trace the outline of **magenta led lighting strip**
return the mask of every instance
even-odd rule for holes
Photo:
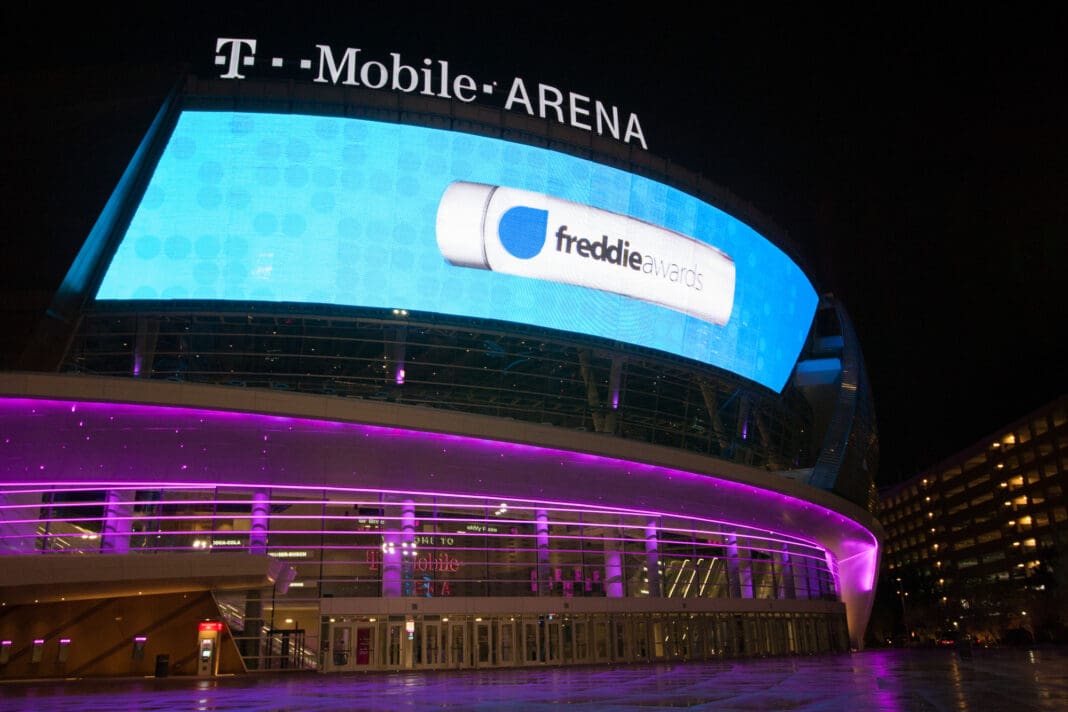
[[[360,447],[406,454],[413,451],[423,462],[472,468],[472,476],[497,464],[502,471],[524,466],[546,470],[550,465],[620,482],[633,475],[644,485],[661,482],[659,489],[670,494],[676,489],[724,497],[747,508],[734,522],[702,517],[690,511],[685,496],[680,496],[678,512],[639,506],[624,508],[626,513],[692,520],[763,531],[797,541],[806,541],[806,526],[834,530],[839,561],[864,557],[865,566],[850,566],[853,590],[870,591],[874,583],[877,543],[875,536],[854,520],[813,502],[746,484],[667,467],[540,446],[400,428],[271,415],[168,406],[102,402],[79,402],[23,398],[0,399],[0,481],[15,487],[99,483],[127,484],[137,469],[172,468],[161,473],[156,488],[203,487],[208,480],[220,487],[254,485],[257,469],[275,478],[261,483],[263,487],[279,491],[288,487],[276,480],[286,469],[277,462],[290,463],[295,476],[303,476],[299,456],[315,453],[314,447]],[[420,489],[413,491],[375,489],[376,493],[403,496],[474,497],[473,493]],[[492,481],[479,496],[518,503],[523,500],[491,487],[508,488],[508,481]],[[622,511],[618,506],[554,500],[556,506],[605,511]],[[288,484],[289,488],[342,493],[368,491],[358,488]],[[750,521],[798,522],[789,532],[744,523]],[[227,467],[250,480],[234,483]],[[359,467],[353,467],[351,477],[359,477]],[[150,447],[140,443],[151,434]]]

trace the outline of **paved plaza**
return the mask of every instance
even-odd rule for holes
[[[26,710],[88,712],[120,710],[289,711],[443,709],[458,710],[550,710],[566,704],[570,710],[781,710],[802,711],[863,710],[983,712],[1068,709],[1068,648],[981,650],[965,658],[950,650],[893,650],[820,657],[759,659],[720,662],[475,671],[325,675],[301,674],[199,680],[184,678],[0,683],[0,710]]]

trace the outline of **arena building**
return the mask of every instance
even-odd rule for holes
[[[29,370],[0,374],[0,546],[8,573],[0,589],[0,676],[197,673],[314,667],[322,671],[571,664],[837,651],[860,645],[870,612],[882,533],[872,513],[879,446],[860,348],[842,304],[818,293],[776,229],[721,189],[648,153],[639,118],[598,102],[555,90],[571,113],[468,103],[464,75],[452,78],[453,95],[371,88],[377,68],[340,53],[319,61],[323,83],[245,78],[239,58],[220,41],[220,76],[184,79],[158,116],[69,272],[25,358]]]

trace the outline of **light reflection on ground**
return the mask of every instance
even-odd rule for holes
[[[963,658],[953,651],[871,651],[850,655],[648,665],[330,675],[301,674],[229,678],[207,681],[186,678],[0,683],[0,710],[46,710],[77,712],[124,710],[195,710],[236,712],[417,709],[444,708],[455,710],[549,710],[566,703],[573,710],[793,710],[810,711],[855,710],[988,712],[1068,709],[1068,648],[980,651]]]

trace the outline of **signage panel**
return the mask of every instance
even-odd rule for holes
[[[663,306],[721,326],[727,323],[732,308],[735,277],[733,260],[709,245],[632,218],[527,191],[457,181],[446,189],[437,214],[437,240],[442,254],[451,264],[593,288]]]
[[[644,346],[721,367],[779,391],[791,373],[815,312],[818,297],[804,274],[784,253],[741,221],[683,192],[634,174],[550,150],[451,131],[335,117],[228,112],[186,111],[181,115],[98,291],[98,300],[222,300],[315,303],[420,311],[523,323]]]

